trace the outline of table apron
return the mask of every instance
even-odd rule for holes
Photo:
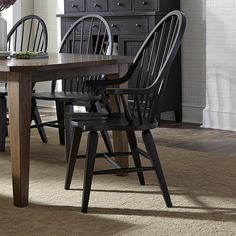
[[[60,79],[72,78],[76,77],[89,76],[106,74],[118,74],[119,72],[119,66],[117,65],[108,65],[104,66],[94,67],[90,67],[75,69],[71,69],[52,71],[45,71],[33,72],[32,75],[32,82],[49,81]]]

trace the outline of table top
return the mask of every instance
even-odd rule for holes
[[[113,55],[115,56],[103,55],[99,55],[77,54],[55,53],[49,53],[49,58],[33,59],[17,59],[13,58],[0,60],[0,72],[33,72],[58,70],[63,70],[76,68],[80,68],[92,66],[101,66],[108,65],[127,64],[133,62],[133,57],[129,56]]]

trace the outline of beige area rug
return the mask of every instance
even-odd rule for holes
[[[11,173],[9,155],[9,147],[5,153],[0,153],[0,236],[10,235],[23,236],[55,236],[100,235],[104,236],[117,235],[125,235],[129,236],[140,235],[236,235],[236,157],[218,156],[210,154],[164,147],[159,147],[159,152],[170,191],[174,207],[170,209],[166,208],[155,177],[154,172],[145,173],[147,186],[140,186],[135,174],[131,174],[125,178],[112,175],[95,176],[92,188],[89,213],[85,214],[80,213],[83,166],[83,161],[78,161],[75,175],[73,179],[72,190],[67,191],[63,189],[66,165],[65,161],[64,148],[58,145],[57,133],[48,128],[47,132],[49,143],[45,145],[41,143],[36,132],[32,133],[30,184],[30,205],[25,208],[17,208],[12,206],[12,196]],[[95,168],[101,168],[107,165],[102,160],[98,160]],[[81,151],[84,151],[86,139],[84,139]],[[98,148],[103,147],[102,141]]]

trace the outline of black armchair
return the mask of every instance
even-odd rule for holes
[[[98,76],[81,77],[62,80],[62,91],[56,91],[55,89],[57,81],[52,82],[51,92],[36,93],[33,95],[36,100],[44,100],[55,101],[56,103],[57,120],[43,123],[42,126],[48,126],[58,128],[59,132],[60,145],[65,145],[65,132],[64,134],[65,127],[64,122],[65,116],[65,112],[72,110],[74,105],[86,107],[88,111],[101,111],[100,102],[101,97],[97,89],[95,89],[86,85],[86,81],[104,80],[104,75],[96,75]],[[94,54],[99,55],[104,54],[111,55],[112,51],[113,40],[111,32],[108,24],[104,18],[95,14],[90,14],[80,18],[72,25],[63,38],[59,48],[59,53],[67,53]],[[108,151],[112,151],[112,147],[108,133],[105,131],[101,131],[102,135]]]
[[[122,89],[116,88],[106,88],[104,94],[118,98],[115,100],[120,100],[123,107],[119,112],[114,113],[110,110],[107,114],[103,114],[88,113],[83,116],[75,114],[68,115],[68,121],[73,128],[73,132],[69,155],[69,159],[65,183],[65,189],[69,189],[73,173],[76,158],[86,158],[83,192],[82,207],[81,212],[87,212],[93,174],[104,174],[133,172],[137,172],[140,184],[145,184],[143,172],[150,170],[155,170],[163,195],[167,207],[171,207],[172,204],[154,140],[150,131],[158,126],[158,113],[162,99],[165,99],[165,89],[168,72],[180,46],[185,29],[186,19],[183,13],[179,11],[172,11],[160,20],[148,36],[142,45],[128,71],[124,77],[120,79],[112,81],[90,81],[87,85],[94,86],[105,86],[119,84],[127,81],[136,75],[136,86],[133,88]],[[117,130],[126,132],[131,151],[128,155],[132,155],[135,166],[127,168],[114,168],[107,170],[94,171],[95,158],[101,156],[109,157],[116,156],[123,156],[128,153],[96,153],[98,138],[97,131],[107,131],[110,130]],[[86,155],[77,155],[78,150],[82,133],[87,131],[89,132],[88,137],[87,151]],[[142,150],[138,147],[135,135],[135,131],[141,131],[143,140],[146,147],[146,151]],[[140,155],[150,160],[152,165],[149,167],[142,167]],[[130,95],[132,102],[127,103],[125,96]],[[106,105],[109,106],[109,102],[106,98]]]

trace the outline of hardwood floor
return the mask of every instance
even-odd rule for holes
[[[179,148],[197,151],[206,152],[224,155],[235,156],[236,158],[236,132],[232,131],[228,131],[212,129],[201,128],[201,124],[185,123],[179,123],[168,121],[162,121],[160,127],[154,130],[152,130],[153,136],[156,142],[163,146]],[[40,111],[42,115],[42,119],[48,119],[50,116],[50,120],[55,115],[55,111],[51,109],[45,108],[41,108]]]

